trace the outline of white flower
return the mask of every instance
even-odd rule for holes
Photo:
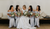
[[[20,15],[20,13],[17,14]]]
[[[12,16],[14,16],[13,14]]]
[[[33,15],[32,11],[31,13],[30,11],[30,15]]]
[[[32,15],[34,13],[31,12],[30,14]]]
[[[38,17],[38,16],[37,15],[37,17]]]
[[[17,15],[20,16],[22,14],[19,12],[17,12]]]
[[[11,11],[11,16],[14,17],[14,13],[12,12]]]
[[[23,13],[26,14],[28,12]]]
[[[37,13],[34,15],[37,17],[40,15]]]
[[[23,13],[25,17],[27,15],[27,11],[26,11]]]

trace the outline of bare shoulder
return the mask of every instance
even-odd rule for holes
[[[8,12],[10,11],[9,9]]]

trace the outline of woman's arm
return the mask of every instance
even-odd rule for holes
[[[42,11],[38,11],[40,12]],[[39,14],[40,17],[40,13]]]
[[[14,12],[15,16],[17,16],[16,12],[15,14]]]
[[[22,15],[23,15],[23,11],[20,9]]]
[[[17,16],[16,11],[15,9],[14,12],[15,16]]]
[[[33,9],[33,13],[34,11],[33,15],[35,16],[35,11],[37,11]]]
[[[8,16],[12,16],[11,15],[7,13]],[[9,10],[8,11],[9,13]]]

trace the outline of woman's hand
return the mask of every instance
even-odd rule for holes
[[[8,14],[6,15],[10,16],[12,15]]]
[[[35,13],[32,14],[35,16]]]
[[[15,14],[14,12],[15,16],[17,16],[16,13]]]
[[[19,17],[18,15],[17,17]]]
[[[11,16],[10,14],[9,16]]]
[[[32,17],[32,16],[33,15],[29,16]]]
[[[22,16],[23,14],[23,12],[20,8],[21,14]]]
[[[39,16],[36,16],[37,19]]]
[[[36,16],[36,18],[37,18],[37,17]]]

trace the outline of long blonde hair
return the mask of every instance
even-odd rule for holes
[[[24,5],[22,6],[26,8],[26,5]]]

